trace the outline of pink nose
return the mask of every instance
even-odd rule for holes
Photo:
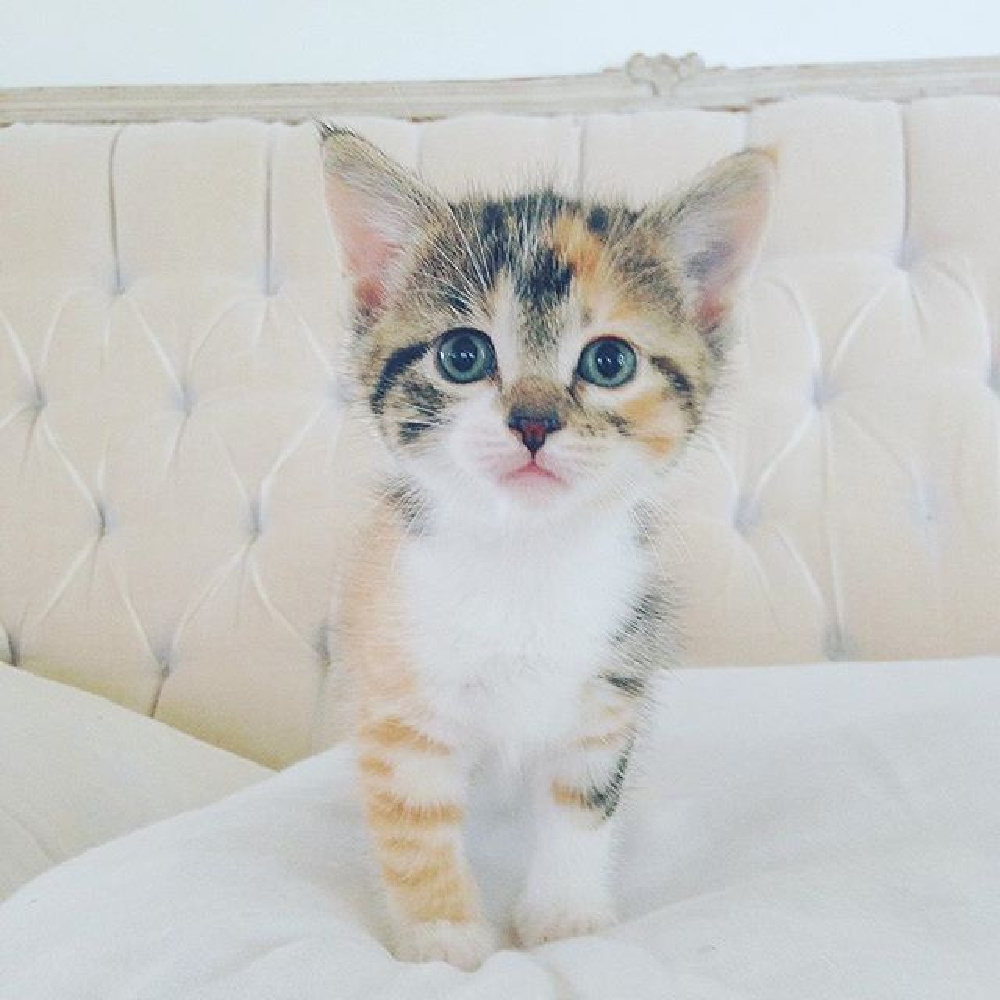
[[[557,415],[552,411],[539,412],[516,408],[511,412],[508,422],[509,428],[519,434],[533,458],[544,444],[549,433],[553,433],[561,428],[561,423]]]

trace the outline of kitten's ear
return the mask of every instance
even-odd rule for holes
[[[662,241],[663,252],[679,265],[688,313],[703,335],[709,336],[730,313],[742,278],[756,261],[769,212],[776,175],[774,154],[769,151],[751,150],[728,157],[701,174],[682,197],[668,206],[653,206],[641,219],[655,224]]]
[[[339,240],[348,270],[354,282],[354,292],[358,307],[369,313],[377,313],[384,307],[399,278],[410,253],[440,207],[440,199],[407,171],[370,143],[351,131],[317,123],[321,136],[326,202],[333,229]]]

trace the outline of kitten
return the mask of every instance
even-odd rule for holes
[[[620,204],[575,200],[547,190],[517,197],[449,202],[355,134],[322,127],[327,203],[355,295],[354,351],[358,383],[395,464],[397,481],[376,507],[347,578],[341,620],[343,653],[358,686],[357,749],[368,819],[396,932],[396,955],[409,960],[441,959],[474,969],[496,946],[462,847],[463,804],[471,768],[488,751],[531,772],[538,835],[514,926],[524,946],[599,930],[614,921],[610,864],[617,808],[651,674],[671,660],[670,591],[650,546],[648,512],[662,489],[663,476],[701,420],[726,352],[734,291],[757,253],[775,172],[768,154],[752,151],[729,157],[697,180],[684,196],[636,212]]]

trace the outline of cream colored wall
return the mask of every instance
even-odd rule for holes
[[[126,83],[195,83],[466,78],[591,72],[624,62],[632,52],[700,52],[708,63],[742,66],[824,61],[885,60],[995,54],[1000,46],[1000,4],[986,0],[884,0],[808,3],[797,0],[670,2],[663,0],[471,0],[174,0],[90,0],[5,0],[0,5],[0,87]]]

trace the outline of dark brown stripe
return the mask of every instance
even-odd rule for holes
[[[650,356],[649,361],[667,380],[673,392],[684,401],[684,405],[689,406],[693,404],[693,397],[694,389],[690,380],[671,359],[661,356]]]
[[[412,365],[421,359],[431,347],[432,341],[424,341],[407,345],[394,351],[384,363],[376,386],[369,399],[371,409],[376,413],[381,414],[384,409],[385,398],[399,377]]]
[[[632,604],[629,613],[620,624],[614,635],[612,640],[615,645],[619,645],[637,637],[648,635],[657,627],[662,620],[664,608],[662,600],[656,591],[651,590],[641,594]]]
[[[628,741],[618,759],[611,777],[603,788],[593,787],[587,792],[586,801],[589,808],[601,811],[605,818],[610,818],[616,811],[620,801],[630,757],[634,743],[634,735]]]
[[[629,697],[639,697],[644,693],[646,686],[646,678],[641,675],[615,672],[603,675],[605,681]]]

